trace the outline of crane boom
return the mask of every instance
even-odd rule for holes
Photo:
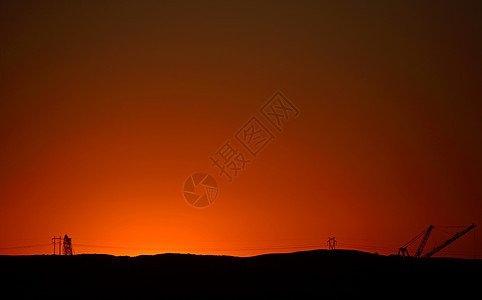
[[[458,232],[453,236],[442,244],[436,247],[435,247],[424,255],[423,254],[422,258],[428,258],[432,256],[453,242],[471,230],[477,225],[473,224],[465,229],[459,232]]]
[[[420,257],[421,254],[429,237],[432,230],[434,226],[432,225],[430,225],[425,233],[425,234],[419,246],[415,255],[415,257]]]

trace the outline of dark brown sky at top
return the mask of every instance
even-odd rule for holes
[[[460,225],[481,224],[482,168],[481,35],[482,27],[480,2],[398,3],[309,2],[212,1],[119,1],[75,4],[55,1],[35,4],[1,3],[0,11],[0,248],[47,243],[53,235],[70,234],[77,252],[103,252],[132,255],[154,253],[159,251],[209,253],[211,249],[226,249],[222,254],[251,255],[265,249],[312,246],[326,247],[327,237],[336,235],[341,247],[390,253],[429,225]],[[279,89],[301,110],[298,118],[290,120],[269,146],[230,184],[210,166],[209,157],[248,120]],[[182,185],[189,175],[198,171],[211,173],[219,184],[219,195],[212,207],[194,209],[183,200]],[[473,235],[448,248],[447,255],[473,257]],[[0,254],[50,253],[51,247],[40,249],[0,250]],[[126,248],[82,248],[79,244],[121,246]],[[449,236],[434,236],[440,243]]]

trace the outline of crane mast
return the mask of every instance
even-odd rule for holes
[[[430,234],[434,226],[430,225],[426,231],[422,232],[415,237],[400,248],[399,247],[399,251],[398,255],[405,257],[409,257],[411,256],[408,251],[407,248],[416,241],[423,235],[425,235],[424,236],[419,246],[415,255],[415,257],[419,257],[423,250]]]
[[[419,246],[415,255],[415,257],[420,257],[421,254],[423,250],[433,228],[433,225],[430,225],[427,230]]]

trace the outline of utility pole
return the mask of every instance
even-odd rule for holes
[[[53,243],[53,245],[54,249],[53,254],[56,255],[56,245],[58,242],[58,248],[59,254],[57,255],[61,255],[61,249],[62,241],[62,237],[58,237],[58,238],[54,236],[52,239]]]
[[[329,237],[329,240],[327,242],[329,251],[330,250],[335,250],[335,248],[337,241],[336,243],[335,237]]]

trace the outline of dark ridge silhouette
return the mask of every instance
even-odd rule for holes
[[[165,254],[131,257],[91,254],[68,256],[39,255],[35,256],[0,256],[0,264],[3,275],[2,290],[4,295],[13,295],[17,298],[81,298],[85,299],[126,298],[218,298],[289,297],[338,296],[353,295],[380,296],[390,298],[404,296],[455,296],[459,297],[480,294],[481,260],[442,258],[423,259],[394,256],[385,256],[350,250],[315,250],[281,254],[268,254],[244,258],[229,256],[178,254]]]

